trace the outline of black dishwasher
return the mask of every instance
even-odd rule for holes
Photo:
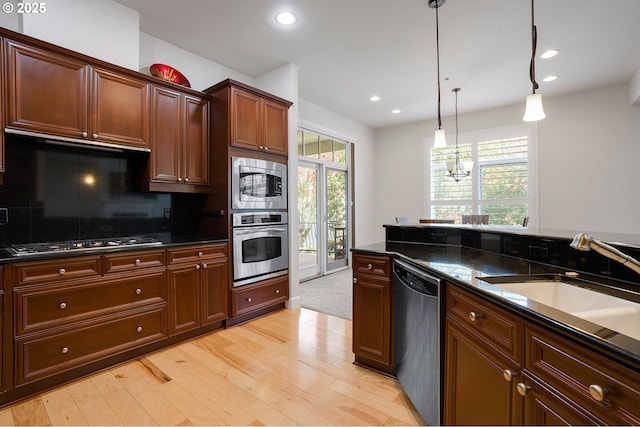
[[[426,273],[400,260],[395,260],[393,269],[394,273],[394,325],[396,374],[404,389],[414,405],[428,425],[441,425],[441,414],[442,366],[441,353],[443,337],[440,319],[442,305],[440,297],[441,280]]]

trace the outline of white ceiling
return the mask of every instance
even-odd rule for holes
[[[378,128],[436,117],[437,101],[435,10],[428,7],[424,0],[116,0],[140,13],[140,30],[149,34],[247,75],[256,76],[287,63],[297,64],[299,72],[299,97],[374,128]],[[529,66],[531,51],[531,2],[526,0],[448,0],[439,10],[442,116],[453,115],[455,99],[451,89],[459,86],[459,113],[519,103],[524,113],[524,98],[530,93]],[[546,97],[629,80],[640,68],[640,0],[535,0],[535,22],[538,32],[538,55],[549,48],[558,48],[561,54],[551,59],[536,59],[536,79],[540,85],[539,93]],[[279,28],[273,17],[280,9],[288,9],[298,16],[298,22],[290,28]],[[545,83],[541,79],[548,74],[558,74],[557,81]],[[368,100],[374,93],[382,98],[377,104]],[[400,114],[390,114],[393,108],[403,110]]]

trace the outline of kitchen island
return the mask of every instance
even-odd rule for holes
[[[579,252],[569,246],[571,234],[556,236],[519,229],[496,228],[487,226],[402,225],[386,225],[386,242],[354,249],[354,281],[354,298],[361,294],[355,291],[364,276],[366,286],[376,268],[358,270],[358,259],[390,260],[400,259],[444,280],[442,332],[444,338],[443,395],[443,424],[516,424],[535,423],[604,424],[619,423],[638,424],[640,417],[637,401],[640,397],[640,340],[536,301],[483,280],[487,276],[547,277],[551,280],[567,280],[576,273],[579,279],[593,284],[592,288],[640,303],[640,280],[634,272],[597,254]],[[368,304],[378,313],[385,313],[382,302],[369,297],[365,304],[354,302],[354,349],[357,363],[393,374],[393,310],[393,280],[388,269],[388,292],[378,292],[379,299],[388,294],[388,338],[383,330],[377,336],[361,324]],[[388,359],[373,360],[370,346],[356,346],[363,331],[369,343],[389,343]],[[635,256],[638,248],[632,238],[630,243],[616,243],[617,248]],[[479,385],[468,378],[483,378]],[[378,349],[377,355],[385,355],[385,349]]]

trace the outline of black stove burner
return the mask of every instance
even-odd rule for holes
[[[139,236],[132,237],[121,237],[110,239],[96,239],[76,240],[57,242],[14,245],[7,248],[8,252],[14,256],[20,256],[60,252],[77,251],[91,249],[103,249],[127,246],[158,245],[163,243],[153,237]]]

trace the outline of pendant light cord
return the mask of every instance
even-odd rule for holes
[[[438,129],[441,129],[442,124],[441,121],[441,109],[440,104],[441,104],[440,74],[439,51],[439,29],[438,8],[439,10],[438,1],[440,0],[436,0],[436,5],[435,10],[436,8],[436,34],[437,56],[437,73],[438,87],[437,85],[438,93]]]
[[[532,36],[532,52],[530,64],[530,78],[532,85],[533,89],[532,93],[536,94],[534,93],[539,86],[535,79],[535,59],[537,44],[537,29],[534,23],[534,0],[531,0],[531,14]]]

